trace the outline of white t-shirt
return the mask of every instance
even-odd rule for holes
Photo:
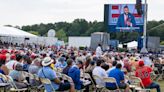
[[[100,46],[99,45],[96,49],[96,56],[99,57],[102,55],[102,50]]]
[[[107,77],[108,77],[106,71],[102,68],[100,66],[96,66],[93,70],[92,74],[95,75],[96,75],[102,78]],[[99,79],[101,80],[96,80],[96,82],[98,85],[105,86],[105,82],[104,84],[103,80]]]
[[[144,64],[147,66],[151,66],[152,64],[152,62],[150,58],[148,57],[143,57],[142,60],[144,60]]]
[[[123,66],[121,67],[124,68],[124,62],[121,60],[119,60],[118,63],[119,63]]]
[[[13,69],[14,65],[16,65],[18,62],[14,60],[11,60],[4,65],[6,65],[8,69]]]

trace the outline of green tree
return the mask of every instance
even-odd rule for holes
[[[164,45],[164,41],[163,40],[160,44],[160,45]]]
[[[85,19],[75,19],[71,24],[69,30],[68,29],[68,34],[71,36],[80,36],[85,34],[85,33],[88,29],[89,28],[88,23]]]
[[[28,32],[35,35],[39,35],[40,34],[36,31],[30,31]]]
[[[107,30],[104,25],[104,22],[95,21],[91,22],[92,21],[87,21],[84,19],[75,19],[74,21],[70,23],[66,22],[60,22],[44,24],[43,23],[39,24],[37,24],[24,26],[23,25],[21,29],[26,31],[29,32],[33,31],[38,33],[38,34],[42,36],[46,36],[48,30],[53,29],[57,30],[57,32],[61,30],[61,28],[63,32],[67,39],[68,36],[89,36],[94,32],[107,32]],[[161,41],[164,41],[164,35],[163,37],[164,31],[164,25],[160,26],[159,25],[163,24],[164,22],[163,20],[159,21],[158,21],[152,20],[154,21],[148,21],[147,26],[147,35],[150,36],[156,36],[160,37]],[[110,34],[111,39],[116,39],[120,41],[121,42],[126,42],[134,40],[137,40],[138,34],[139,33],[133,32],[121,32],[117,33],[113,32],[109,32]],[[159,27],[156,28],[156,26],[159,26]],[[8,25],[11,26],[13,25]],[[141,32],[140,35],[142,34]]]
[[[67,42],[67,37],[65,31],[62,29],[60,29],[60,30],[56,32],[56,37],[60,40],[64,40],[62,41]]]
[[[28,26],[22,26],[22,28],[21,29],[28,32],[29,31],[31,31],[31,26],[27,25]],[[35,31],[36,31],[36,30],[35,29]]]

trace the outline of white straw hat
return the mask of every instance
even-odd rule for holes
[[[45,57],[42,62],[42,63],[43,66],[47,66],[54,62],[54,60],[53,60],[49,57]]]

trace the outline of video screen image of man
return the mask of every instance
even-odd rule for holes
[[[124,8],[124,13],[119,16],[117,23],[117,27],[135,27],[136,25],[135,17],[129,12],[129,9],[127,5],[125,6],[124,6],[123,10]]]

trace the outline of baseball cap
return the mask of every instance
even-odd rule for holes
[[[139,61],[139,66],[144,66],[144,61],[142,60]]]

